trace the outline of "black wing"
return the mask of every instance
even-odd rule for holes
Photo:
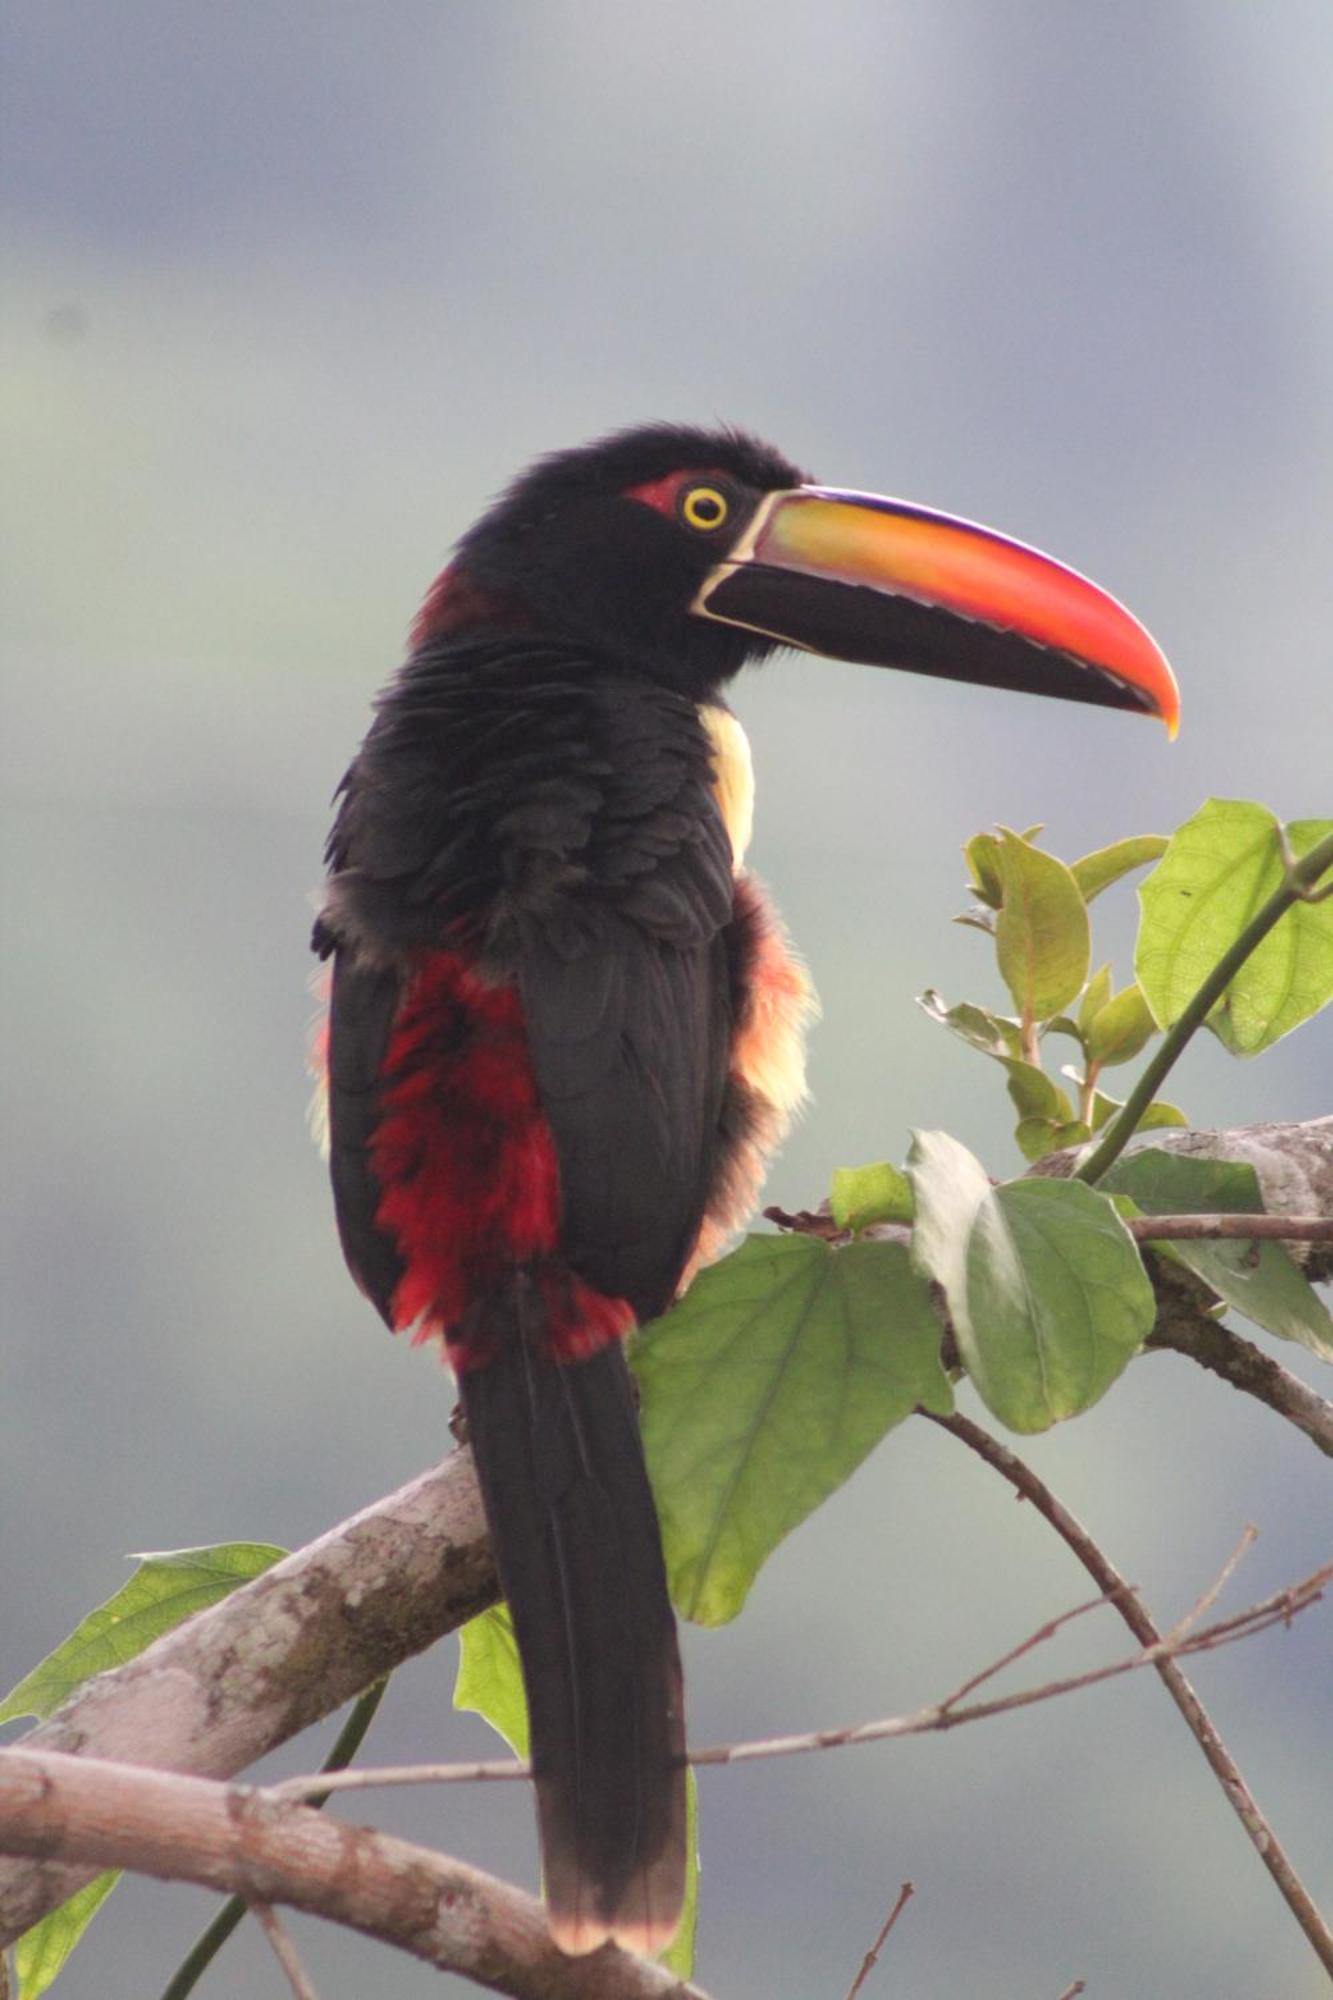
[[[732,1006],[726,932],[732,918],[734,890],[730,844],[712,791],[709,746],[695,714],[651,698],[636,703],[623,689],[610,691],[602,724],[608,774],[579,884],[523,923],[516,968],[539,1090],[557,1147],[563,1207],[562,1250],[578,1273],[601,1292],[627,1298],[642,1319],[666,1308],[696,1237],[711,1183],[731,1042]]]
[[[397,971],[358,963],[348,948],[334,952],[330,1001],[327,1080],[330,1146],[329,1159],[337,1222],[344,1255],[354,1279],[388,1323],[392,1324],[391,1300],[404,1268],[392,1239],[374,1225],[382,1191],[371,1167],[370,1142],[381,1112],[379,1080],[399,1000],[400,984]]]

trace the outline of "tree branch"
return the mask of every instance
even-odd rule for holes
[[[331,1920],[517,2000],[707,2000],[700,1990],[660,1966],[609,1947],[581,1958],[568,1957],[553,1944],[541,1905],[518,1890],[451,1858],[405,1841],[323,1816],[306,1807],[276,1804],[260,1791],[85,1757],[15,1748],[0,1753],[0,1838],[9,1849],[40,1859],[60,1851],[91,1869],[118,1867],[240,1894],[253,1904],[285,1904]]]
[[[1205,1708],[1176,1660],[1163,1652],[1152,1662],[1218,1780],[1224,1794],[1324,1968],[1333,1975],[1333,1934],[1307,1891],[1221,1739]],[[1105,1593],[1111,1595],[1124,1622],[1146,1650],[1162,1648],[1162,1636],[1142,1604],[1086,1530],[1025,1463],[981,1427],[957,1414],[947,1417],[925,1412],[927,1419],[953,1435],[1000,1473],[1052,1526]]]
[[[1192,1628],[1214,1599],[1255,1534],[1251,1528],[1222,1573],[1167,1636],[1123,1659],[1001,1696],[964,1704],[964,1697],[1049,1640],[1069,1622],[1115,1599],[1116,1594],[1098,1596],[1044,1623],[1020,1643],[937,1702],[913,1712],[852,1725],[819,1728],[808,1732],[728,1743],[688,1751],[686,1762],[695,1767],[729,1765],[830,1750],[949,1730],[1072,1693],[1168,1659],[1212,1650],[1291,1622],[1293,1618],[1320,1601],[1333,1575],[1333,1561],[1263,1600],[1197,1631]],[[438,1784],[512,1781],[529,1777],[531,1767],[517,1759],[478,1762],[359,1768],[332,1775],[320,1774],[284,1779],[265,1789],[265,1796],[280,1803],[308,1798],[310,1794]]]
[[[216,1777],[232,1775],[355,1696],[400,1663],[497,1600],[498,1591],[469,1453],[455,1451],[444,1463],[352,1518],[155,1643],[136,1659],[85,1684],[51,1719],[21,1739],[25,1750],[70,1752]],[[81,1885],[93,1871],[25,1861],[0,1861],[0,1949]]]
[[[76,1752],[174,1771],[229,1777],[327,1714],[494,1601],[498,1593],[469,1453],[455,1451],[442,1465],[372,1506],[159,1641],[131,1663],[86,1684],[53,1717],[21,1740],[25,1749]],[[1301,1124],[1265,1125],[1218,1133],[1152,1134],[1152,1141],[1174,1150],[1247,1160],[1255,1167],[1270,1214],[1333,1214],[1333,1120],[1332,1116]],[[1174,1348],[1260,1399],[1333,1454],[1333,1407],[1255,1349],[1193,1308],[1186,1314],[1177,1290],[1167,1302],[1159,1279],[1159,1321],[1149,1345]],[[94,1870],[23,1859],[0,1862],[0,1949],[74,1891]],[[1333,1276],[1333,1253],[1318,1245],[1294,1247],[1310,1278]],[[1042,1170],[1068,1172],[1056,1156]]]

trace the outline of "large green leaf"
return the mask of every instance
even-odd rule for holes
[[[1090,959],[1090,934],[1085,901],[1069,867],[1008,829],[1001,829],[998,857],[1004,892],[995,930],[998,965],[1021,1019],[1036,1023],[1060,1012],[1078,996],[1087,977]]]
[[[1275,1241],[1173,1241],[1153,1246],[1193,1271],[1229,1306],[1277,1336],[1297,1342],[1327,1361],[1333,1362],[1333,1318],[1282,1244]],[[1248,1164],[1144,1148],[1118,1159],[1099,1184],[1109,1192],[1128,1194],[1145,1214],[1258,1213],[1264,1208],[1255,1170]]]
[[[637,1337],[630,1356],[641,1388],[641,1420],[674,1600],[683,1615],[703,1624],[723,1623],[738,1613],[761,1564],[780,1540],[846,1479],[885,1432],[919,1404],[943,1412],[952,1407],[948,1382],[939,1360],[940,1330],[925,1287],[901,1245],[863,1240],[837,1251],[811,1236],[752,1236],[729,1257],[699,1275],[680,1305]]]
[[[963,1361],[982,1399],[999,1419],[1015,1431],[1034,1432],[1090,1406],[1104,1393],[1151,1331],[1155,1315],[1154,1293],[1132,1239],[1109,1199],[1076,1181],[1025,1179],[992,1187],[979,1161],[956,1141],[941,1133],[917,1132],[908,1159],[918,1204],[913,1249],[920,1268],[944,1289]]]
[[[219,1600],[266,1570],[287,1553],[274,1545],[234,1542],[219,1546],[149,1554],[138,1558],[139,1566],[124,1587],[80,1622],[71,1635],[15,1686],[0,1706],[0,1723],[27,1715],[44,1718],[52,1713],[78,1685],[93,1675],[125,1663],[194,1612]]]
[[[18,1980],[16,2000],[37,2000],[50,1989],[99,1908],[119,1880],[121,1870],[109,1870],[97,1876],[21,1936],[15,1947],[15,1968]]]
[[[453,1701],[456,1710],[477,1713],[496,1731],[519,1758],[526,1760],[530,1753],[529,1716],[518,1648],[508,1607],[499,1603],[472,1619],[460,1629],[460,1654]],[[687,1771],[687,1863],[685,1898],[681,1919],[671,1943],[660,1955],[661,1962],[686,1979],[692,1975],[698,1916],[698,1810],[695,1774]]]
[[[1284,880],[1278,821],[1268,809],[1254,802],[1212,799],[1174,834],[1162,861],[1139,890],[1142,913],[1135,963],[1138,980],[1160,1026],[1167,1027],[1177,1020],[1209,972]],[[1333,901],[1294,904],[1249,957],[1208,1019],[1209,1026],[1235,1055],[1254,1055],[1282,1037],[1333,998]],[[1292,851],[1300,857],[1333,831],[1333,820],[1293,822],[1286,830]]]
[[[1071,871],[1085,901],[1090,902],[1105,889],[1129,872],[1161,857],[1169,844],[1166,836],[1138,836],[1124,839],[1089,854],[1071,864]]]

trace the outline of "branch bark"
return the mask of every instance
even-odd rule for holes
[[[319,1814],[307,1807],[276,1804],[260,1791],[84,1757],[14,1748],[0,1754],[0,1838],[8,1849],[39,1858],[58,1848],[93,1869],[120,1867],[242,1895],[251,1903],[287,1905],[331,1920],[517,2000],[707,2000],[705,1994],[662,1967],[609,1947],[582,1958],[567,1957],[553,1944],[540,1903],[483,1872],[417,1845]]]
[[[163,1638],[127,1665],[89,1681],[54,1716],[21,1739],[24,1749],[73,1753],[213,1777],[229,1777],[355,1696],[388,1671],[497,1600],[498,1591],[469,1452],[456,1451],[441,1465],[368,1508]],[[0,1861],[0,1949],[75,1890],[93,1871],[28,1860]]]
[[[85,1685],[55,1715],[21,1740],[25,1750],[70,1752],[203,1776],[229,1777],[326,1715],[495,1600],[498,1593],[469,1453],[459,1450],[435,1469],[375,1504],[155,1644],[134,1661]],[[1153,1134],[1153,1143],[1254,1164],[1269,1213],[1333,1215],[1333,1120],[1332,1116],[1296,1125],[1265,1125],[1218,1133]],[[1178,1288],[1168,1298],[1159,1280],[1160,1321],[1149,1345],[1173,1347],[1263,1401],[1333,1455],[1333,1406],[1250,1345],[1194,1309],[1185,1313]],[[96,1871],[25,1858],[0,1862],[0,1949],[75,1890]],[[1333,1275],[1333,1252],[1321,1244],[1294,1247],[1311,1279]]]

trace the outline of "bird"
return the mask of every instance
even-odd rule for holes
[[[680,1918],[686,1869],[684,1707],[678,1641],[624,1343],[628,1332],[667,1311],[697,1266],[727,1243],[752,1207],[765,1163],[804,1098],[803,1042],[814,1004],[808,977],[764,891],[744,867],[755,792],[748,745],[725,694],[739,670],[781,648],[1152,714],[1176,729],[1178,691],[1161,649],[1118,601],[1049,556],[973,523],[897,500],[817,485],[778,450],[740,429],[652,423],[539,458],[463,534],[416,616],[405,662],[379,694],[372,723],[338,790],[314,949],[331,963],[325,1054],[330,1165],[337,1225],[350,1273],[391,1329],[439,1343],[452,1367],[526,1686],[545,1898],[553,1940],[571,1955],[614,1942],[649,1955],[666,1947]]]

